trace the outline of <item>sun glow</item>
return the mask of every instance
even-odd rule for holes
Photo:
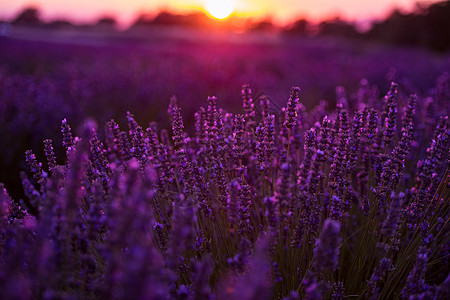
[[[234,5],[234,1],[232,0],[206,0],[205,3],[205,9],[209,15],[210,14],[213,17],[219,19],[224,19],[230,16],[233,12],[235,8]]]

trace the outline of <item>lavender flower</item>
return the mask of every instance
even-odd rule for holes
[[[412,126],[413,124],[413,120],[415,113],[416,109],[417,95],[413,94],[409,96],[409,100],[408,105],[409,106],[405,107],[404,112],[402,123],[402,131],[406,129],[408,126]]]
[[[131,148],[129,144],[128,138],[125,132],[120,131],[119,125],[113,120],[109,120],[107,124],[107,129],[110,133],[112,136],[112,145],[110,145],[110,151],[113,152],[117,153],[119,159],[126,160],[130,158],[131,158],[131,156],[129,152],[130,148]]]
[[[404,299],[410,299],[411,296],[419,294],[423,292],[427,289],[427,285],[424,280],[424,275],[426,271],[426,266],[428,258],[428,250],[424,248],[420,248],[417,254],[416,260],[413,268],[409,274],[407,278],[406,284],[400,296]]]
[[[402,201],[404,197],[404,193],[397,195],[396,196],[394,192],[392,192],[391,198],[391,202],[387,217],[385,221],[381,230],[383,236],[388,237],[386,238],[391,238],[393,235],[398,229],[402,212],[401,208],[402,206]]]
[[[275,116],[273,115],[268,115],[264,122],[264,140],[266,151],[266,160],[270,168],[271,164],[273,158],[273,154],[275,151]]]
[[[267,146],[264,140],[264,128],[260,125],[256,128],[255,132],[256,144],[256,154],[258,161],[258,168],[260,171],[264,171],[265,167],[266,158],[267,154],[266,153],[267,151],[266,146]]]
[[[333,270],[338,267],[338,260],[341,243],[340,232],[340,223],[336,221],[330,219],[326,219],[323,225],[322,231],[315,244],[313,259],[313,269],[319,272],[329,269]]]
[[[305,134],[305,146],[304,144],[305,151],[305,155],[301,164],[299,170],[297,174],[298,180],[298,184],[301,189],[306,189],[306,185],[308,181],[308,177],[309,173],[312,163],[314,153],[315,145],[315,141],[316,137],[314,129],[309,129]]]
[[[36,208],[38,206],[41,196],[41,194],[37,191],[24,172],[21,172],[22,185],[24,190],[25,195],[28,199],[29,200],[31,205]]]
[[[425,210],[430,201],[431,191],[434,191],[439,181],[434,181],[434,180],[438,165],[443,157],[448,152],[444,150],[447,147],[449,138],[448,137],[447,128],[448,116],[441,118],[439,123],[435,131],[434,138],[429,148],[427,148],[427,155],[426,159],[418,162],[418,169],[419,173],[417,177],[416,184],[417,189],[415,189],[416,194],[413,200],[409,205],[408,210],[411,218],[418,220],[424,217]]]
[[[246,184],[242,184],[239,197],[240,202],[239,203],[239,219],[240,217],[239,226],[239,233],[242,234],[247,233],[251,233],[254,229],[250,222],[251,222],[251,212],[252,200],[255,196],[250,186]]]
[[[325,293],[327,292],[328,288],[324,281],[318,281],[316,277],[310,272],[309,272],[307,276],[302,282],[302,283],[304,287],[304,299],[312,300],[316,300],[323,299]]]
[[[277,212],[278,206],[278,204],[275,197],[267,197],[264,199],[265,207],[266,205],[266,210],[265,214],[268,224],[272,227],[276,227],[278,223],[279,219]]]
[[[245,122],[245,119],[243,115],[236,115],[234,121],[234,129],[233,136],[234,140],[233,147],[233,152],[235,156],[238,160],[242,160],[244,158],[245,154],[245,136],[246,134],[244,126]]]
[[[390,90],[385,97],[385,110],[383,114],[384,130],[383,134],[384,140],[386,145],[390,143],[396,129],[397,107],[395,100],[397,92],[398,85],[392,81],[391,85]]]
[[[299,98],[300,88],[298,87],[292,87],[291,89],[290,96],[288,100],[287,107],[285,113],[285,117],[284,126],[290,129],[295,126],[297,118],[297,107],[299,103]]]
[[[227,207],[228,217],[230,224],[236,224],[239,220],[239,195],[240,197],[242,187],[239,181],[239,180],[236,179],[229,184],[229,189],[228,194],[229,196],[227,200]]]
[[[285,162],[281,167],[281,172],[280,177],[277,181],[277,190],[275,194],[276,201],[278,202],[279,218],[282,224],[292,213],[290,210],[291,205],[290,200],[291,196],[289,192],[290,188],[290,166]]]
[[[192,285],[191,288],[192,292],[189,299],[199,299],[197,300],[203,299],[207,300],[208,299],[214,299],[209,282],[209,278],[212,272],[213,264],[212,266],[212,261],[211,257],[206,257],[198,262],[192,264],[191,269],[192,269],[191,276]]]
[[[406,103],[406,98],[394,99],[396,86],[386,96],[385,111],[379,125],[377,111],[368,105],[376,105],[377,91],[366,84],[356,102],[340,88],[336,113],[328,112],[324,101],[308,112],[298,102],[298,89],[293,89],[286,109],[277,116],[271,115],[267,97],[256,109],[249,87],[243,87],[244,113],[235,115],[218,108],[216,97],[208,97],[208,109],[201,109],[195,116],[195,135],[191,137],[174,97],[169,107],[172,134],[152,121],[144,131],[131,113],[127,113],[128,130],[124,133],[113,119],[107,123],[104,134],[97,133],[94,121],[85,122],[75,139],[66,120],[62,121],[63,140],[69,159],[58,166],[51,140],[44,141],[44,151],[50,172],[46,173],[33,152],[27,151],[25,156],[32,172],[21,174],[25,200],[14,201],[0,183],[0,288],[8,298],[61,298],[212,299],[219,298],[242,299],[340,299],[354,295],[369,298],[447,299],[448,292],[447,265],[449,249],[447,244],[448,118],[429,115],[429,122],[419,117],[427,113],[421,99],[410,96],[403,118],[401,130],[395,130],[397,103]],[[432,125],[436,127],[429,147],[425,149]],[[436,115],[442,100],[432,100]],[[359,109],[350,121],[347,109]],[[40,185],[30,179],[34,175]]]
[[[330,122],[327,116],[325,116],[322,121],[322,123],[320,129],[320,133],[318,137],[316,156],[316,160],[319,162],[323,163],[328,161],[329,157],[330,141],[330,127],[329,129]]]
[[[342,111],[339,115],[339,144],[333,157],[329,175],[330,179],[329,183],[331,188],[337,189],[340,194],[346,189],[347,183],[344,178],[345,172],[345,167],[344,162],[347,158],[346,156],[348,147],[349,137],[348,116],[346,112]]]
[[[342,210],[342,203],[338,196],[334,195],[331,197],[330,204],[330,210],[329,217],[334,220],[340,222],[341,222],[343,217]]]
[[[185,143],[184,128],[183,121],[181,115],[181,109],[178,107],[174,107],[172,108],[173,114],[172,121],[173,139],[174,147],[176,152],[181,154],[184,150]]]
[[[199,145],[206,145],[207,141],[207,133],[206,128],[207,122],[206,111],[204,107],[200,107],[199,111],[195,113],[195,127],[197,140],[196,140]]]
[[[156,222],[153,226],[153,230],[155,239],[160,248],[164,251],[167,250],[167,231],[163,224]]]
[[[238,252],[234,257],[230,258],[227,259],[227,262],[231,269],[239,274],[244,274],[248,267],[248,263],[250,258],[251,243],[248,239],[244,238],[243,238],[239,244],[238,248]]]
[[[277,283],[282,281],[283,279],[279,269],[278,263],[274,262],[273,264],[272,262],[272,272],[274,280]]]
[[[111,174],[111,170],[109,164],[109,162],[106,157],[104,151],[103,143],[98,139],[95,129],[92,129],[91,132],[92,137],[89,141],[90,145],[90,159],[93,164],[98,171],[100,172],[103,177],[109,177]]]
[[[63,136],[63,145],[66,149],[68,152],[74,145],[74,139],[71,132],[71,128],[67,122],[66,118],[65,120],[64,118],[62,121],[61,129]]]
[[[44,143],[44,147],[45,155],[47,159],[49,169],[50,173],[56,166],[56,159],[51,139],[47,139],[42,143]]]
[[[270,278],[270,267],[266,259],[268,245],[270,245],[269,237],[263,237],[257,243],[255,252],[249,261],[248,272],[234,280],[229,280],[222,283],[222,288],[219,294],[219,298],[236,299],[271,299],[271,284],[268,278]]]
[[[180,201],[180,206],[175,207],[172,219],[172,231],[169,237],[168,248],[168,253],[167,266],[172,270],[177,272],[182,265],[184,258],[184,251],[187,249],[193,249],[195,236],[194,233],[193,226],[196,222],[196,210],[191,200],[182,198]]]
[[[132,156],[137,158],[144,163],[148,156],[148,153],[146,153],[145,142],[145,138],[144,133],[142,127],[138,125],[138,124],[135,120],[133,115],[129,112],[127,112],[127,117],[129,129],[129,135],[131,138],[131,142],[132,148],[131,146],[130,152]]]
[[[217,124],[218,122],[217,99],[216,97],[208,97],[208,108],[206,114],[206,124],[205,128],[208,141],[209,145],[209,157],[213,157],[215,153],[216,140],[218,132]]]
[[[357,168],[357,163],[358,155],[360,151],[360,146],[362,138],[364,135],[364,123],[365,121],[363,113],[357,112],[354,117],[353,124],[352,136],[350,139],[348,146],[348,160],[347,167],[349,173],[355,173]]]
[[[332,288],[333,292],[331,296],[331,299],[334,300],[343,300],[344,298],[345,289],[344,284],[344,283],[340,281],[336,283],[335,283]]]
[[[368,143],[369,145],[373,145],[375,142],[375,138],[377,134],[378,114],[376,110],[372,108],[369,111],[369,117],[368,126],[366,131],[367,133],[367,137]]]
[[[252,94],[252,92],[249,85],[247,84],[246,84],[242,86],[242,90],[241,92],[243,103],[243,109],[245,113],[246,126],[249,128],[254,128],[255,124],[255,109]]]
[[[30,169],[33,174],[33,176],[38,182],[42,182],[43,180],[43,176],[42,163],[38,162],[36,157],[32,152],[31,150],[27,150],[25,154],[26,154],[26,160]]]
[[[394,267],[390,258],[384,257],[380,260],[380,261],[377,267],[371,276],[367,283],[367,288],[366,297],[368,297],[371,299],[376,299],[380,296],[379,295],[380,290],[378,286],[379,284],[383,279],[386,275],[388,273],[394,270]]]
[[[283,300],[298,300],[299,298],[299,294],[295,291],[291,291],[289,294],[289,296],[282,299]]]
[[[262,94],[259,98],[259,105],[261,112],[261,116],[263,120],[269,115],[269,112],[270,100],[268,96],[264,94]]]

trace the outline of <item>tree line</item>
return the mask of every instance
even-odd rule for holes
[[[280,29],[269,20],[264,20],[256,22],[240,20],[232,17],[226,20],[218,22],[199,12],[183,15],[179,15],[166,11],[162,11],[155,16],[146,14],[139,15],[129,29],[157,26],[178,26],[194,28],[209,28],[221,30],[231,30],[236,27],[245,28],[250,31],[280,31],[287,34],[302,36],[335,36],[354,39],[360,39],[377,41],[389,44],[426,47],[435,51],[444,52],[450,50],[450,0],[446,0],[428,5],[422,5],[418,4],[413,12],[405,13],[395,9],[386,19],[373,22],[369,30],[360,31],[355,23],[338,18],[328,20],[315,24],[306,19],[300,19]],[[40,18],[39,9],[35,7],[27,7],[22,11],[10,22],[14,25],[31,26],[43,26],[48,28],[87,27],[100,27],[112,30],[116,28],[117,22],[113,16],[102,16],[96,23],[87,25],[75,25],[67,20],[56,20],[49,22],[45,22]]]

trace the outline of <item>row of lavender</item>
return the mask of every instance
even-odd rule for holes
[[[0,39],[0,140],[4,146],[0,148],[0,182],[4,182],[13,198],[23,197],[19,177],[20,171],[26,168],[23,153],[28,149],[33,149],[38,157],[43,157],[42,140],[49,137],[53,140],[59,164],[63,163],[64,152],[57,124],[65,117],[76,128],[89,116],[102,125],[113,117],[123,129],[126,125],[125,111],[132,111],[140,125],[153,119],[162,128],[170,127],[166,115],[161,113],[159,107],[165,107],[170,96],[176,94],[183,109],[184,122],[190,134],[193,130],[194,114],[204,102],[208,95],[216,95],[220,100],[220,106],[235,114],[240,108],[240,84],[250,82],[256,98],[263,93],[270,95],[272,103],[280,107],[285,104],[291,84],[302,85],[302,102],[309,111],[319,100],[326,99],[328,108],[335,107],[335,86],[340,85],[347,89],[350,112],[354,112],[359,79],[366,78],[371,85],[377,85],[383,92],[389,88],[390,81],[398,82],[404,92],[435,96],[429,92],[439,75],[450,70],[450,56],[446,54],[436,56],[420,49],[376,47],[367,44],[336,40],[284,38],[276,39],[264,39],[252,42],[251,36],[243,36],[239,43],[229,42],[208,42],[198,37],[198,42],[188,42],[184,36],[182,40],[149,36],[148,43],[135,43],[131,40],[89,44],[92,40],[67,43],[33,41],[8,38]]]
[[[14,202],[3,187],[0,194],[1,237],[0,260],[0,288],[5,298],[16,299],[42,298],[49,299],[206,299],[219,298],[242,299],[299,298],[310,299],[356,297],[372,299],[444,299],[450,296],[450,280],[448,276],[449,230],[448,117],[443,115],[448,99],[448,76],[442,76],[433,99],[399,94],[395,83],[381,102],[367,84],[358,94],[359,110],[351,114],[344,90],[338,89],[338,104],[335,112],[327,115],[323,104],[307,113],[301,101],[301,89],[293,87],[286,108],[274,116],[268,97],[262,96],[254,100],[249,86],[242,86],[243,114],[230,114],[217,107],[217,98],[210,97],[206,106],[195,114],[195,137],[186,134],[180,109],[174,97],[168,109],[173,130],[160,129],[156,123],[140,126],[131,113],[127,113],[128,129],[124,132],[113,119],[105,125],[105,140],[100,140],[96,123],[88,120],[75,137],[66,119],[62,123],[63,144],[67,157],[65,165],[57,165],[51,139],[44,141],[46,169],[30,150],[25,155],[34,178],[21,174],[27,201]]]

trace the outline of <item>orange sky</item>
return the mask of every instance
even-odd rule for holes
[[[46,20],[61,18],[82,22],[92,22],[102,15],[106,14],[115,16],[123,26],[129,25],[135,18],[139,11],[153,12],[160,9],[175,10],[179,12],[185,12],[195,9],[201,9],[205,0],[30,0],[0,0],[0,19],[10,19],[26,6],[33,5],[40,8],[42,18]],[[334,17],[338,15],[351,20],[380,18],[384,16],[395,7],[408,11],[412,9],[417,1],[424,3],[440,2],[438,0],[235,0],[237,13],[243,15],[248,15],[261,18],[269,17],[282,24],[302,16],[317,20],[324,18]]]

